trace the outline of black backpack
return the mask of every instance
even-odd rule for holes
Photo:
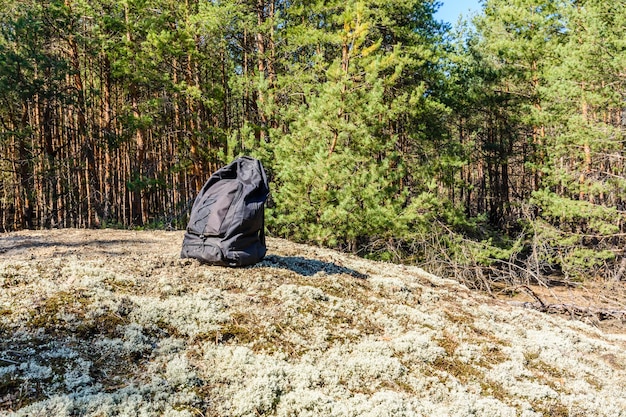
[[[269,193],[267,177],[260,161],[250,157],[241,157],[212,174],[194,201],[182,246],[181,258],[194,258],[206,263],[228,266],[244,266],[254,264],[262,260],[266,252],[264,229],[264,205]]]

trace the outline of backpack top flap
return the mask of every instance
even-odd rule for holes
[[[263,202],[266,200],[269,193],[269,186],[266,174],[260,161],[251,157],[243,156],[232,162],[237,164],[237,178],[243,186],[243,195],[245,201],[258,201]]]
[[[244,156],[239,158],[215,172],[204,185],[194,202],[186,231],[199,236],[207,236],[222,237],[238,229],[237,221],[240,223],[253,214],[247,212],[247,204],[255,202],[261,204],[266,200],[269,193],[269,188],[266,175],[260,161],[253,158]]]
[[[244,236],[250,237],[257,236],[260,230],[263,235],[263,215],[264,205],[269,193],[269,189],[265,172],[260,161],[247,157],[241,157],[235,161],[237,164],[237,180],[239,184],[239,194],[224,220],[226,231],[226,236],[239,240]],[[234,245],[229,243],[230,247]]]

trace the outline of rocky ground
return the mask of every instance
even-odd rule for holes
[[[471,292],[454,281],[433,276],[418,268],[373,262],[331,251],[269,238],[267,258],[257,266],[241,269],[214,267],[178,258],[183,232],[103,230],[53,230],[0,234],[0,416],[514,416],[626,416],[626,337],[615,322],[607,328],[560,315],[550,315]]]

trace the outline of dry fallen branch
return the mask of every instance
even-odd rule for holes
[[[0,361],[3,362],[4,362],[15,365],[19,365],[20,363],[18,362],[3,358],[0,358]]]
[[[620,310],[592,307],[585,307],[573,304],[558,303],[556,304],[546,304],[540,301],[534,302],[510,302],[511,305],[538,310],[539,311],[552,314],[567,314],[573,317],[593,317],[600,321],[613,319],[626,322],[626,310]]]
[[[511,305],[534,309],[543,312],[551,314],[566,314],[573,318],[579,319],[584,318],[594,318],[598,321],[611,320],[617,320],[626,323],[626,310],[615,309],[611,308],[592,307],[586,307],[575,304],[558,302],[556,303],[550,303],[545,301],[532,289],[529,286],[523,285],[515,287],[515,291],[522,291],[527,294],[535,300],[534,302],[510,302]]]

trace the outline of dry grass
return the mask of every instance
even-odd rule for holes
[[[268,256],[261,264],[243,270],[208,266],[178,257],[182,236],[181,232],[141,232],[110,230],[58,230],[4,234],[0,243],[0,416],[517,416],[626,416],[626,337],[587,324],[516,307],[471,292],[454,281],[435,277],[417,268],[368,261],[326,250],[270,238]]]

